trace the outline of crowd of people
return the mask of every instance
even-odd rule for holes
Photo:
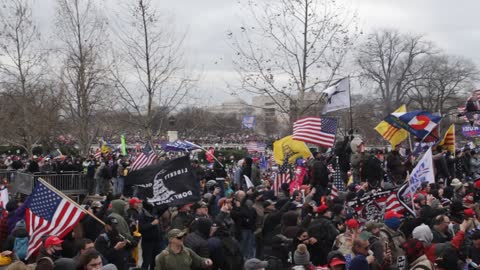
[[[91,194],[106,195],[100,200],[87,201],[84,206],[89,212],[70,234],[61,239],[54,235],[46,237],[40,250],[35,257],[26,258],[24,242],[29,240],[24,221],[15,214],[22,206],[22,201],[10,200],[0,214],[0,266],[5,257],[7,269],[27,269],[26,264],[36,263],[36,269],[126,269],[132,268],[165,270],[176,269],[254,270],[263,269],[332,269],[336,270],[477,269],[480,262],[480,209],[477,203],[480,195],[480,150],[466,146],[453,154],[435,145],[433,153],[435,177],[433,183],[424,182],[411,198],[412,212],[384,211],[380,220],[361,220],[357,212],[346,203],[358,200],[380,189],[394,188],[404,184],[407,178],[407,172],[413,169],[427,148],[413,149],[399,148],[388,152],[383,149],[367,149],[359,138],[347,137],[332,150],[313,153],[311,158],[298,160],[290,165],[292,182],[301,174],[301,187],[290,191],[288,182],[276,188],[276,166],[271,164],[267,170],[260,169],[258,158],[245,157],[230,168],[221,165],[222,156],[210,167],[204,166],[193,160],[192,167],[201,186],[202,200],[174,207],[153,205],[136,197],[134,188],[124,185],[124,178],[128,173],[129,162],[123,157],[72,159],[66,163],[85,172],[93,184]],[[347,189],[332,196],[332,168],[337,170]],[[305,169],[305,174],[293,173]],[[104,220],[104,226],[97,219]]]

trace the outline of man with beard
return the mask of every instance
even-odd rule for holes
[[[37,263],[36,269],[49,270],[54,270],[54,261],[60,258],[62,250],[62,244],[63,240],[61,240],[56,236],[49,236],[45,241],[42,248],[41,248],[36,260],[36,265]]]

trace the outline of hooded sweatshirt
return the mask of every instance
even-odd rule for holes
[[[124,237],[131,242],[135,241],[134,240],[130,232],[128,224],[126,221],[125,214],[126,216],[126,210],[127,202],[126,202],[122,200],[115,200],[111,202],[112,208],[112,212],[109,216],[109,217],[113,217],[117,219],[118,221],[117,227],[116,227],[120,235]]]
[[[5,243],[4,250],[13,250],[15,241],[15,238],[23,238],[28,237],[28,232],[27,234],[26,226],[24,221],[18,221],[14,229],[10,235],[8,237]]]
[[[465,232],[459,230],[453,238],[451,242],[443,243],[432,244],[433,235],[430,229],[427,225],[423,224],[418,226],[414,229],[412,233],[412,237],[419,240],[423,242],[425,247],[425,254],[429,260],[433,263],[436,259],[438,257],[443,253],[452,251],[452,253],[459,249],[465,237]]]

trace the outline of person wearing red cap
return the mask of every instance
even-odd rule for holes
[[[44,240],[43,245],[38,254],[36,260],[37,265],[36,269],[49,270],[54,270],[54,262],[61,257],[62,245],[63,241],[56,236],[49,236]]]
[[[137,221],[139,216],[142,212],[143,207],[142,200],[139,199],[135,197],[133,197],[128,201],[129,207],[127,210],[127,215],[129,219],[127,222],[129,222],[130,227],[134,230],[135,229],[136,221]]]
[[[342,254],[346,255],[352,253],[352,250],[353,240],[357,237],[358,233],[359,224],[357,220],[355,219],[350,219],[345,222],[346,227],[346,231],[343,233],[337,236],[337,237],[334,244]]]
[[[346,268],[346,264],[345,260],[340,259],[342,258],[337,257],[333,257],[328,264],[328,268],[332,270],[345,270]]]

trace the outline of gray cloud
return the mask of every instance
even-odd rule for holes
[[[377,28],[395,28],[401,31],[424,35],[447,53],[464,56],[479,64],[480,56],[477,52],[480,41],[480,29],[476,20],[480,6],[479,1],[423,0],[337,0],[354,10],[358,11],[360,25],[365,33]],[[213,97],[206,103],[216,102],[229,97],[226,88],[226,82],[235,83],[236,76],[231,63],[232,53],[226,35],[228,30],[238,28],[242,20],[248,20],[241,11],[241,5],[238,0],[166,0],[162,1],[154,1],[158,7],[160,12],[171,18],[179,32],[187,32],[185,46],[188,63],[204,76],[199,84],[201,95]],[[34,12],[43,29],[51,27],[52,19],[55,15],[55,0],[36,0]],[[120,0],[114,0],[104,8],[106,13],[111,8],[115,8],[114,3]]]

